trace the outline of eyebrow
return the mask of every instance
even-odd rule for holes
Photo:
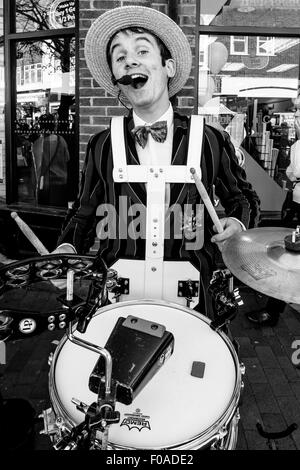
[[[136,38],[136,41],[139,41],[144,40],[150,44],[151,45],[153,45],[151,41],[150,41],[148,37],[144,36],[140,36]],[[122,47],[122,44],[121,43],[117,43],[113,45],[110,51],[110,55],[112,56],[114,50],[118,47]]]

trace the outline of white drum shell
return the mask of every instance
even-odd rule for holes
[[[237,413],[241,384],[241,373],[238,359],[232,344],[224,333],[213,331],[209,326],[210,320],[192,310],[173,304],[161,301],[141,300],[114,304],[100,309],[91,321],[85,334],[74,333],[80,338],[103,347],[119,317],[135,316],[162,324],[174,335],[175,341],[173,354],[138,395],[131,405],[116,404],[116,408],[121,414],[120,422],[111,426],[109,433],[109,447],[117,449],[196,449],[206,445],[219,437],[227,426],[231,443],[236,441],[236,426],[230,426],[230,422]],[[51,366],[49,384],[51,401],[55,414],[63,418],[69,430],[84,420],[84,414],[76,409],[71,400],[75,398],[89,405],[98,398],[88,387],[89,377],[98,359],[97,354],[72,343],[65,336],[57,347]],[[204,378],[198,378],[191,375],[193,361],[205,362]],[[141,415],[138,426],[126,426],[126,418]]]

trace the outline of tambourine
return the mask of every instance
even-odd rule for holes
[[[77,309],[91,302],[91,286],[94,286],[93,293],[97,292],[97,298],[101,306],[107,302],[106,286],[108,270],[102,258],[75,254],[65,254],[57,253],[31,258],[5,265],[0,268],[0,340],[13,340],[32,336],[47,330],[64,329],[71,321],[76,320]],[[72,290],[72,296],[67,296],[67,279],[69,271],[73,271]]]

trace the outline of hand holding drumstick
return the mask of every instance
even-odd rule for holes
[[[232,236],[236,233],[242,231],[242,226],[238,221],[233,218],[228,217],[228,218],[219,219],[214,207],[202,182],[201,179],[194,168],[190,168],[190,172],[192,173],[197,188],[205,206],[214,224],[213,229],[218,233],[211,238],[211,241],[217,243],[220,249],[221,248],[220,244]]]

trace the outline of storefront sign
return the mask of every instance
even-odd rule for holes
[[[29,93],[17,93],[17,103],[24,103],[35,102],[43,100],[47,98],[47,95],[45,91],[41,91],[43,92]]]
[[[51,6],[49,12],[49,20],[50,24],[54,29],[61,28],[75,27],[75,0],[55,0]]]

